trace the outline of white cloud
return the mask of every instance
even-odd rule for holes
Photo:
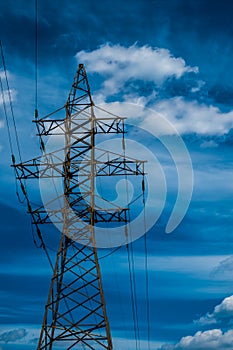
[[[135,350],[136,348],[136,344],[134,339],[130,339],[129,337],[125,338],[120,338],[114,337],[113,340],[113,345],[114,349],[120,349]],[[163,344],[160,342],[150,341],[150,348],[153,349],[159,349],[157,348]],[[148,341],[146,340],[142,340],[141,338],[140,343],[140,349],[148,349]]]
[[[1,80],[5,79],[5,74],[3,70],[0,70],[0,79],[3,79]],[[8,71],[7,73],[9,73]]]
[[[11,330],[1,333],[0,336],[0,341],[3,342],[7,343],[10,342],[16,342],[26,337],[27,331],[24,329],[13,329],[15,330]]]
[[[8,92],[7,87],[5,75],[5,72],[1,70],[0,71],[0,78],[2,81],[3,93],[3,97],[1,92],[0,99],[0,105],[4,104],[3,103],[3,98],[5,102],[5,103],[9,103],[9,93],[10,92],[12,102],[14,100],[15,100],[17,94],[16,90],[12,89],[11,88],[9,92]],[[6,71],[6,76],[7,74],[8,81],[15,78],[14,77],[9,71]],[[1,124],[0,127],[2,127]]]
[[[225,298],[219,305],[215,306],[213,313],[208,313],[204,316],[199,319],[200,320],[195,320],[194,322],[201,325],[212,324],[217,323],[222,320],[224,319],[228,319],[233,317],[233,295],[230,296]]]
[[[232,349],[233,339],[233,330],[230,330],[224,333],[219,329],[214,329],[212,330],[208,330],[203,332],[199,331],[193,336],[187,336],[182,338],[177,344],[173,345],[169,344],[165,344],[160,347],[159,350],[216,350],[228,350]]]
[[[198,80],[197,82],[196,80],[196,86],[191,89],[191,92],[194,93],[199,92],[205,84],[206,83],[202,80]]]
[[[1,327],[0,332],[0,344],[12,344],[23,345],[36,344],[38,341],[39,336],[40,332],[40,328],[28,327],[28,325],[25,325],[25,328],[20,327],[19,329],[18,325],[14,325],[13,329],[11,324],[7,326]],[[2,350],[1,346],[0,345],[0,350]],[[5,349],[4,345],[3,348]]]
[[[209,148],[214,148],[218,147],[218,145],[215,141],[211,140],[209,141],[205,141],[199,146],[204,149]]]
[[[179,96],[169,99],[160,101],[152,106],[156,111],[160,113],[172,123],[179,133],[186,133],[211,134],[222,135],[228,132],[233,126],[233,111],[226,113],[222,113],[218,107],[211,105],[209,106],[204,103],[200,104],[196,101],[186,101],[183,97]],[[153,123],[150,119],[148,122]]]
[[[118,92],[123,88],[125,83],[131,79],[136,80],[151,81],[157,84],[161,84],[169,77],[173,76],[179,79],[184,73],[191,72],[198,73],[198,68],[187,65],[182,57],[175,58],[168,49],[160,48],[153,48],[149,46],[137,46],[136,44],[129,47],[125,47],[120,45],[114,45],[106,44],[91,52],[85,51],[80,51],[76,56],[79,63],[84,63],[87,68],[88,72],[93,72],[98,73],[107,78],[104,83],[102,92],[105,96],[114,94]]]
[[[210,329],[212,330],[200,331],[196,332],[193,336],[188,336],[182,337],[178,343],[174,344],[164,344],[157,350],[215,350],[227,350],[232,349],[233,339],[233,330],[229,330],[224,333],[221,329]],[[213,324],[215,324],[224,320],[230,320],[233,316],[233,294],[223,300],[220,304],[215,306],[213,313],[208,313],[204,316],[199,319],[194,321],[194,323],[203,326]]]
[[[136,124],[145,129],[157,134],[159,131],[162,135],[174,134],[176,129],[179,134],[196,133],[200,135],[218,135],[220,136],[228,133],[231,128],[233,128],[233,111],[224,114],[218,107],[211,105],[207,105],[203,103],[199,104],[197,100],[188,101],[183,97],[179,96],[169,99],[161,100],[151,105],[150,108],[145,108],[149,99],[152,100],[151,95],[147,98],[143,97],[129,96],[130,103],[115,102],[103,104],[104,108],[118,115],[127,117],[128,120],[132,120]],[[212,140],[202,142],[201,147],[204,148],[214,148],[218,146],[218,144]],[[166,120],[170,123],[165,123]]]
[[[164,116],[177,130],[180,134],[191,133],[196,133],[202,135],[225,135],[233,126],[233,111],[224,114],[217,106],[200,103],[196,100],[190,101],[181,96],[177,96],[172,98],[153,103],[158,97],[157,92],[154,90],[149,96],[145,96],[132,88],[125,89],[127,82],[134,83],[138,80],[155,83],[157,87],[162,85],[166,79],[173,76],[178,79],[187,72],[198,72],[198,68],[187,65],[183,58],[179,57],[174,57],[169,50],[162,48],[153,48],[149,46],[137,46],[136,44],[128,47],[106,44],[95,50],[91,51],[79,51],[76,56],[79,63],[84,63],[87,69],[88,73],[98,73],[105,79],[101,87],[94,96],[94,102],[99,103],[106,101],[106,98],[120,92],[124,101],[147,106],[150,102],[150,108]],[[141,126],[147,126],[151,130],[156,129],[155,115],[147,110]],[[201,80],[196,80],[196,86],[190,91],[197,92],[206,84]],[[213,147],[218,146],[213,143],[203,144],[202,147]]]
[[[233,256],[229,256],[231,257],[228,257],[219,262],[219,264],[211,271],[211,275],[214,277],[223,277],[223,275],[227,275],[227,278],[232,278],[233,264]],[[231,213],[232,215],[232,212]]]
[[[7,108],[11,107],[10,106],[9,104],[10,100],[10,96],[11,96],[11,100],[12,102],[16,99],[17,93],[17,91],[15,90],[11,90],[11,88],[9,92],[6,90],[3,91],[3,95],[1,92],[0,97],[0,106],[3,105],[3,101],[5,103]],[[0,79],[5,79],[5,73],[2,71],[0,71]],[[0,120],[0,129],[3,128],[4,128],[4,121],[2,120]],[[7,70],[7,72],[8,80],[11,75]],[[3,147],[1,144],[0,147],[0,151],[1,153]],[[9,93],[10,91],[10,94]]]
[[[222,256],[200,256],[202,255],[196,256],[188,256],[182,255],[184,256],[148,256],[148,265],[150,270],[155,271],[171,271],[188,274],[190,276],[197,276],[201,278],[207,279],[214,265],[224,257]],[[144,256],[138,255],[135,261],[135,266],[139,269],[144,269]]]
[[[3,93],[3,97],[1,93],[0,98],[0,105],[2,105],[3,104],[3,100],[7,105],[10,101],[9,95],[8,91],[4,90]],[[17,93],[16,90],[10,89],[11,102],[12,100],[13,102],[16,98]]]

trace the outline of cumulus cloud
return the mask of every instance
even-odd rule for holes
[[[224,333],[221,329],[210,329],[212,330],[200,331],[196,332],[193,336],[189,335],[181,338],[179,342],[175,344],[164,344],[157,350],[215,350],[227,350],[232,349],[233,339],[233,329],[229,330]],[[225,298],[220,304],[215,306],[213,313],[208,312],[204,317],[203,315],[200,319],[193,321],[200,326],[204,326],[208,325],[215,324],[225,321],[231,321],[233,316],[233,295]]]
[[[154,103],[149,109],[142,106],[140,114],[135,113],[136,106],[141,104],[136,101],[127,105],[127,104],[119,102],[104,104],[104,108],[118,115],[123,115],[129,119],[127,120],[135,120],[141,127],[151,131],[158,132],[159,129],[162,134],[172,134],[176,129],[179,134],[195,133],[199,135],[206,136],[216,135],[221,136],[228,133],[231,128],[233,128],[233,111],[226,113],[222,113],[218,107],[212,106],[208,106],[204,104],[200,104],[196,101],[187,101],[182,96],[164,100]],[[219,146],[212,140],[203,142],[201,146],[203,148],[213,148]],[[164,127],[165,123],[162,123],[162,120],[167,120],[173,128]]]
[[[184,74],[190,72],[198,73],[198,68],[189,66],[186,63],[183,58],[179,57],[178,58],[174,57],[168,49],[160,48],[153,48],[149,46],[137,46],[136,44],[129,47],[125,47],[120,45],[114,45],[106,44],[91,52],[85,51],[80,51],[76,56],[79,63],[84,63],[89,73],[98,73],[105,77],[102,92],[105,95],[112,95],[117,93],[124,87],[125,83],[131,80],[137,80],[150,81],[161,85],[167,78],[172,77],[179,78]]]
[[[148,106],[161,114],[172,123],[180,134],[195,133],[202,135],[217,135],[221,136],[228,133],[233,126],[233,111],[223,113],[217,106],[200,103],[196,100],[188,100],[183,96],[177,96],[167,99],[159,99],[159,89],[164,87],[163,83],[172,77],[178,79],[186,73],[192,72],[197,73],[199,68],[188,66],[182,57],[174,57],[169,50],[162,48],[153,48],[149,46],[143,46],[133,45],[128,47],[106,44],[93,51],[81,51],[76,54],[78,62],[83,62],[87,69],[88,73],[97,73],[104,79],[100,89],[95,94],[94,99],[97,104],[106,101],[107,97],[120,93],[121,97],[124,101],[144,106]],[[143,94],[139,86],[136,90],[132,87],[139,81],[146,83],[151,83],[154,87],[149,94]],[[142,126],[146,125],[153,129],[155,123],[155,119],[151,113],[147,113]],[[199,91],[206,82],[197,79],[195,92]],[[217,144],[209,143],[201,145],[203,148],[208,147],[216,147]],[[129,82],[131,87],[128,86]]]
[[[196,101],[186,101],[182,96],[178,96],[173,98],[164,100],[154,104],[153,108],[167,118],[176,128],[181,134],[188,133],[195,133],[205,135],[222,135],[227,133],[233,126],[233,111],[226,113],[222,113],[218,107],[211,105],[209,106],[203,103],[201,104]]]
[[[25,329],[16,329],[8,331],[7,331],[0,334],[0,341],[7,343],[10,342],[18,342],[16,341],[20,340],[26,336],[27,332]]]
[[[202,325],[212,324],[220,322],[223,320],[228,320],[233,317],[233,295],[230,296],[225,298],[219,305],[215,306],[213,313],[208,313],[204,316],[202,316],[199,320],[195,320],[194,322],[199,324]]]
[[[193,336],[187,336],[182,338],[177,344],[173,345],[169,344],[165,344],[160,347],[159,350],[216,350],[228,350],[232,349],[233,339],[233,330],[230,330],[224,333],[219,329],[214,329],[212,330],[208,330],[203,332],[199,331]]]

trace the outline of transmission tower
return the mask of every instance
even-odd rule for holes
[[[107,315],[106,306],[97,251],[96,236],[95,231],[96,225],[121,225],[129,222],[128,207],[119,207],[103,199],[105,205],[101,206],[97,200],[98,194],[95,188],[97,177],[139,175],[144,176],[144,162],[125,156],[125,151],[121,154],[99,149],[96,144],[96,136],[103,134],[122,134],[124,139],[124,118],[111,115],[105,117],[97,118],[95,114],[95,107],[91,94],[87,76],[84,65],[79,64],[66,104],[57,111],[40,119],[36,110],[35,115],[35,121],[37,127],[42,155],[26,162],[14,164],[15,170],[23,192],[26,198],[29,211],[41,242],[42,247],[46,248],[41,231],[41,225],[54,223],[61,228],[61,236],[53,272],[40,335],[37,350],[51,350],[58,345],[66,349],[113,349],[109,323]],[[63,195],[57,195],[48,202],[38,207],[34,208],[29,199],[24,181],[35,178],[46,179],[60,178],[63,183]],[[46,153],[46,143],[42,140],[47,136],[63,136],[65,140],[65,147]],[[57,209],[56,205],[62,198],[62,206]]]

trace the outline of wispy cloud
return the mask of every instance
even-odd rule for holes
[[[27,333],[26,329],[15,329],[11,330],[4,332],[0,334],[0,341],[6,343],[12,342],[16,342],[23,339],[27,334]]]
[[[230,275],[232,275],[233,267],[233,256],[229,256],[231,257],[228,257],[219,262],[219,263],[216,267],[215,266],[211,272],[211,276],[215,277],[219,277],[230,273]],[[228,277],[230,277],[229,275]]]
[[[21,328],[17,328],[16,324],[14,329],[10,327],[10,325],[8,329],[7,326],[1,329],[0,334],[0,344],[7,344],[11,350],[11,346],[15,346],[16,348],[19,344],[19,346],[24,346],[22,345],[29,346],[31,343],[35,348],[35,344],[38,342],[40,331],[40,327],[29,326],[25,324]],[[0,350],[2,350],[1,346],[0,345]],[[3,346],[4,350],[5,349],[4,345]]]

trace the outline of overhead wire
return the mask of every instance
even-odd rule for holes
[[[8,79],[6,66],[3,49],[2,43],[0,40],[0,45],[1,55],[4,71],[5,79],[7,87],[7,91],[9,100],[10,108],[13,122],[15,135],[18,152],[20,161],[22,162],[22,158],[21,155],[19,139],[16,124],[13,108],[11,92],[10,90],[9,83]],[[12,153],[13,155],[13,152]]]
[[[140,339],[138,321],[138,313],[137,304],[136,285],[135,274],[134,257],[134,253],[132,243],[132,241],[126,245],[127,250],[129,270],[130,274],[131,296],[133,313],[134,323],[134,328],[136,344],[136,350],[140,350]],[[37,112],[38,106],[38,2],[39,1],[35,0],[35,109]],[[17,147],[20,161],[22,162],[19,139],[16,124],[13,108],[12,102],[12,98],[7,75],[6,66],[4,58],[3,49],[1,41],[0,40],[1,55],[4,69],[8,95],[13,123]],[[39,247],[44,249],[50,265],[53,270],[53,265],[46,246],[43,239],[42,235],[38,226],[33,219],[33,214],[27,192],[26,188],[23,183],[21,179],[18,177],[24,197],[24,201],[26,201],[28,206],[29,213],[31,214],[31,225],[35,224],[37,230],[37,234],[39,238],[41,243]],[[13,164],[14,162],[13,143],[10,128],[7,110],[6,105],[5,97],[1,75],[0,77],[0,84],[4,110],[7,127],[9,142],[12,155]],[[148,342],[150,334],[149,328],[149,301],[148,278],[148,269],[147,246],[146,237],[145,239],[145,254],[146,278],[147,310],[148,332]],[[121,246],[116,248],[109,253],[99,259],[103,259],[111,255],[122,247]],[[129,226],[130,240],[132,235],[131,228],[129,222]],[[128,195],[128,182],[127,184],[127,197]],[[34,243],[38,246],[36,241],[34,238]],[[56,186],[54,182],[54,187],[56,191]],[[149,344],[147,349],[150,349]],[[127,175],[125,175],[126,179],[127,181]],[[135,200],[130,203],[131,205]],[[128,231],[126,235],[128,237]],[[130,216],[129,219],[130,222]],[[146,226],[145,229],[146,232]]]
[[[38,117],[38,0],[35,0],[35,12],[34,10],[35,16],[35,117]],[[43,249],[44,250],[48,260],[49,264],[53,271],[53,263],[48,251],[48,248],[45,243],[42,235],[38,226],[38,224],[36,224],[37,234],[42,244],[38,247]],[[40,148],[42,152],[44,149],[43,145],[44,147],[43,141],[40,136]]]
[[[99,257],[98,260],[102,260],[110,256],[122,248],[122,247],[126,242],[125,240],[125,242],[113,249],[108,253],[103,256]],[[104,199],[103,188],[102,189],[101,176],[99,181],[100,189],[100,194],[99,198],[103,199],[105,200],[107,199]],[[107,231],[109,228],[109,222],[107,222]]]
[[[124,304],[119,281],[117,273],[118,269],[116,269],[116,265],[114,260],[114,256],[113,254],[120,250],[127,242],[125,241],[120,245],[116,247],[109,252],[102,256],[97,258],[99,261],[102,260],[111,256],[113,269],[112,273],[114,272],[115,277],[114,279],[115,287],[117,292],[116,294],[118,298],[120,310],[122,316],[122,320],[125,324],[124,326],[125,338],[128,342],[129,344],[129,340],[127,336],[127,329],[125,309],[123,306]],[[100,198],[104,198],[104,193],[103,191],[101,177],[99,179],[100,194]],[[109,222],[107,222],[107,229],[109,229]],[[128,349],[130,348],[128,347],[127,347]]]
[[[143,214],[144,236],[144,240],[145,262],[145,283],[146,305],[146,309],[147,331],[147,344],[148,350],[150,350],[150,316],[149,293],[149,285],[148,262],[148,257],[147,234],[146,216],[145,193],[145,180],[143,174],[142,185],[142,193],[129,203],[128,207],[142,197],[143,207]],[[135,266],[134,265],[134,253],[132,241],[132,235],[130,223],[130,211],[129,213],[129,226],[130,242],[127,246],[127,251],[130,256],[128,260],[129,260],[130,279],[130,283],[133,289],[131,297],[133,301],[134,306],[132,306],[134,310],[133,313],[134,322],[136,323],[135,327],[137,331],[137,335],[138,339],[136,337],[136,350],[138,345],[140,350],[140,337],[138,323],[137,299],[136,290]],[[126,192],[128,197],[128,181],[126,183]],[[125,173],[125,179],[127,180],[127,176]],[[122,148],[125,150],[125,147]],[[144,168],[143,171],[144,174]],[[127,234],[128,237],[128,231]]]
[[[35,110],[39,109],[38,108],[38,0],[35,0]]]
[[[128,244],[126,245],[128,262],[129,267],[130,283],[131,300],[133,317],[134,327],[134,331],[136,346],[136,350],[139,350],[138,343],[138,323],[137,314],[135,308],[136,303],[135,298],[134,287],[134,283],[133,274],[131,266],[130,254],[129,250],[129,246]]]
[[[138,314],[137,302],[136,285],[135,272],[134,259],[134,255],[132,241],[132,234],[130,222],[131,222],[130,216],[129,203],[129,196],[128,181],[126,172],[125,170],[126,192],[128,207],[128,217],[129,221],[128,226],[128,228],[126,224],[125,229],[125,231],[127,242],[126,246],[128,263],[130,280],[130,286],[131,300],[133,317],[134,329],[135,340],[136,350],[140,350],[140,335],[139,331]],[[123,144],[122,142],[124,158],[125,158],[125,141],[123,138]],[[129,240],[129,234],[130,236],[130,243]],[[128,230],[129,227],[129,232]]]
[[[139,332],[138,309],[137,305],[136,286],[135,272],[134,259],[134,254],[132,245],[131,240],[132,242],[132,234],[130,225],[129,223],[130,239],[129,243],[129,236],[127,226],[125,226],[125,231],[126,239],[125,243],[127,251],[127,257],[129,269],[130,285],[130,295],[132,311],[133,320],[134,328],[134,334],[135,338],[136,350],[140,350],[140,337]],[[135,202],[142,197],[142,194],[139,195],[129,203],[128,185],[126,172],[125,174],[126,181],[127,191],[126,189],[128,207]],[[106,257],[110,256],[121,248],[123,244],[121,246],[117,247],[110,252],[103,256],[98,259],[103,259]],[[123,153],[125,159],[125,140],[123,134],[122,145]],[[104,108],[96,107],[99,109],[115,117],[119,117],[117,116],[103,109]],[[130,216],[129,221],[130,223]],[[101,190],[102,192],[102,187]]]
[[[143,177],[142,184],[143,204],[143,211],[144,231],[144,240],[145,260],[145,281],[146,287],[145,285],[146,291],[146,309],[147,329],[147,342],[148,350],[150,350],[151,349],[150,344],[150,312],[149,293],[149,282],[148,263],[148,254],[147,235],[146,215],[145,195],[145,184],[144,175]]]
[[[10,131],[10,127],[8,117],[6,103],[5,99],[5,95],[1,75],[0,76],[0,83],[1,91],[2,101],[4,112],[7,128],[8,139],[9,141],[10,149],[12,158],[12,160],[14,156],[13,153],[13,143]]]
[[[33,212],[28,195],[26,185],[25,186],[22,179],[19,175],[17,171],[15,155],[14,154],[14,146],[13,139],[10,126],[10,119],[8,115],[8,110],[6,100],[6,95],[9,102],[10,108],[10,112],[14,128],[14,135],[16,142],[17,149],[19,158],[21,164],[23,164],[21,154],[19,138],[16,123],[13,107],[12,100],[11,92],[8,79],[6,65],[4,56],[3,47],[0,40],[0,51],[4,72],[4,76],[7,89],[4,91],[2,76],[0,73],[0,89],[2,100],[7,129],[8,139],[10,147],[12,162],[14,168],[16,185],[16,193],[18,198],[21,203],[26,201],[29,214],[31,218],[31,224],[33,240],[34,243],[37,248],[43,248],[47,257],[49,264],[53,271],[53,264],[39,227]],[[35,109],[37,112],[38,100],[38,75],[37,71],[38,61],[38,43],[37,12],[37,0],[36,1],[35,5],[36,13],[36,25],[35,64]],[[18,180],[19,182],[24,199],[22,200],[19,195],[18,186]],[[37,243],[34,233],[34,226],[36,229],[37,235],[41,243]],[[56,190],[56,186],[54,185],[54,186]],[[67,307],[68,310],[68,304]]]
[[[19,157],[22,162],[19,139],[16,124],[13,108],[11,93],[10,89],[5,60],[2,42],[0,40],[0,46],[1,56],[3,67],[5,80],[7,89],[7,93],[10,105],[11,115],[14,127],[15,137],[18,150]],[[0,74],[0,81],[1,91],[3,106],[5,117],[7,128],[8,139],[10,147],[12,163],[14,165],[16,160],[15,157],[14,153],[13,140],[10,129],[10,123],[7,110],[5,95],[2,78]],[[20,203],[24,203],[26,198],[22,199],[21,199],[19,194],[18,185],[16,177],[16,173],[15,178],[16,194]],[[14,167],[14,171],[15,173],[15,168]]]
[[[48,259],[50,265],[52,266],[52,262],[38,225],[34,222],[33,218],[33,214],[29,198],[27,192],[26,186],[23,182],[18,175],[15,165],[16,161],[14,153],[13,140],[10,128],[10,123],[8,114],[7,110],[5,94],[3,83],[1,75],[0,76],[0,86],[4,111],[7,128],[7,131],[10,148],[12,160],[12,163],[14,167],[16,186],[16,194],[18,198],[20,203],[24,203],[26,201],[29,213],[31,214],[31,224],[36,226],[37,235],[41,243],[40,243],[39,247],[36,241],[33,232],[33,242],[37,248],[43,248],[45,252]],[[18,133],[14,111],[10,87],[7,72],[2,42],[0,40],[0,46],[1,56],[4,72],[4,76],[6,84],[7,90],[7,95],[9,100],[11,116],[13,124],[14,130],[14,134],[19,157],[21,164],[22,162],[22,157],[20,147],[20,143]],[[17,179],[19,181],[22,193],[24,198],[22,199],[20,198]]]
[[[148,349],[150,350],[150,328],[149,305],[149,289],[148,266],[147,239],[146,234],[147,230],[146,226],[145,203],[145,181],[143,176],[142,185],[142,192],[136,198],[131,201],[128,205],[129,206],[136,202],[136,201],[142,197],[143,204],[144,220],[144,239],[145,261],[145,270],[146,278],[145,276],[146,284],[145,282],[146,288],[146,309],[147,329]],[[130,283],[134,292],[131,296],[133,303],[132,307],[134,311],[133,310],[133,315],[134,321],[136,325],[135,334],[138,333],[137,328],[138,319],[136,302],[136,285],[134,269],[134,256],[132,243],[127,245],[127,250],[131,256],[130,255],[129,261],[130,279]],[[116,251],[121,248],[121,246],[116,248],[104,256],[99,259],[107,257],[111,255]],[[125,140],[123,138],[122,143],[123,149],[125,152],[125,143],[124,145]],[[106,109],[98,108],[106,112]],[[136,347],[138,346],[137,341],[137,336],[136,339]],[[128,194],[128,183],[127,185],[127,196]],[[138,335],[138,340],[140,344],[139,334]]]

